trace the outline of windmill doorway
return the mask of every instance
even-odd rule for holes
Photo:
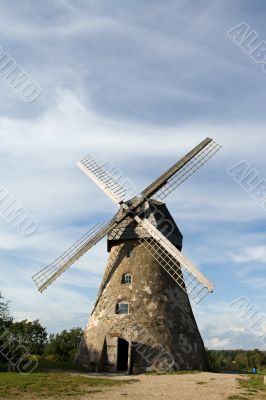
[[[128,371],[128,367],[129,349],[129,342],[121,338],[118,338],[117,351],[117,371],[122,372],[126,372]]]

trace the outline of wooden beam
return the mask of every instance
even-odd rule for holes
[[[158,178],[141,193],[144,198],[149,198],[167,183],[167,182],[173,175],[190,161],[202,150],[213,140],[209,138],[207,138],[203,141],[185,156]]]

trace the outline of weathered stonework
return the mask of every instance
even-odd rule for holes
[[[109,246],[110,250],[107,279],[85,330],[79,352],[78,361],[90,370],[115,372],[120,369],[125,369],[129,372],[139,372],[156,369],[207,370],[207,360],[203,343],[186,293],[181,289],[142,245],[135,239],[119,240],[115,239]],[[118,302],[129,303],[129,314],[116,314]],[[129,284],[123,283],[123,277],[127,272],[131,274],[133,281]],[[175,243],[181,248],[182,236],[177,229],[176,234],[179,238]],[[110,263],[113,259],[117,259],[117,265],[110,270]],[[122,361],[123,357],[128,359]]]

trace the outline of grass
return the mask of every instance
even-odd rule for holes
[[[45,370],[56,370],[69,371],[73,371],[88,372],[87,370],[78,364],[74,362],[60,362],[41,359],[39,360],[38,361],[38,366],[36,370],[40,372],[44,371]]]
[[[135,380],[118,380],[78,376],[74,376],[70,374],[62,373],[41,373],[37,372],[32,374],[24,375],[17,373],[0,373],[0,399],[23,399],[23,395],[27,396],[31,395],[32,399],[46,398],[44,399],[69,399],[74,398],[76,399],[84,395],[101,391],[106,388],[116,386],[129,384],[137,381]]]
[[[241,400],[262,399],[266,399],[266,385],[264,385],[264,375],[266,375],[266,371],[263,371],[260,373],[252,375],[249,375],[248,379],[238,379],[239,384],[242,389],[244,390],[243,394],[239,395],[233,395],[229,397],[229,400]]]
[[[248,393],[257,393],[264,394],[264,395],[266,399],[266,387],[264,384],[264,375],[262,374],[253,374],[255,375],[251,375],[248,380],[239,379],[239,383],[242,388]]]

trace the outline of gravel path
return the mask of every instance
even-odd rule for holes
[[[130,379],[134,378],[139,380],[139,382],[127,385],[109,389],[100,393],[90,394],[86,399],[105,400],[123,400],[127,399],[132,400],[154,399],[185,400],[217,400],[228,399],[229,395],[242,393],[238,387],[237,378],[241,377],[239,375],[208,373],[203,373],[176,375],[142,375],[127,377],[118,376],[114,379]]]

